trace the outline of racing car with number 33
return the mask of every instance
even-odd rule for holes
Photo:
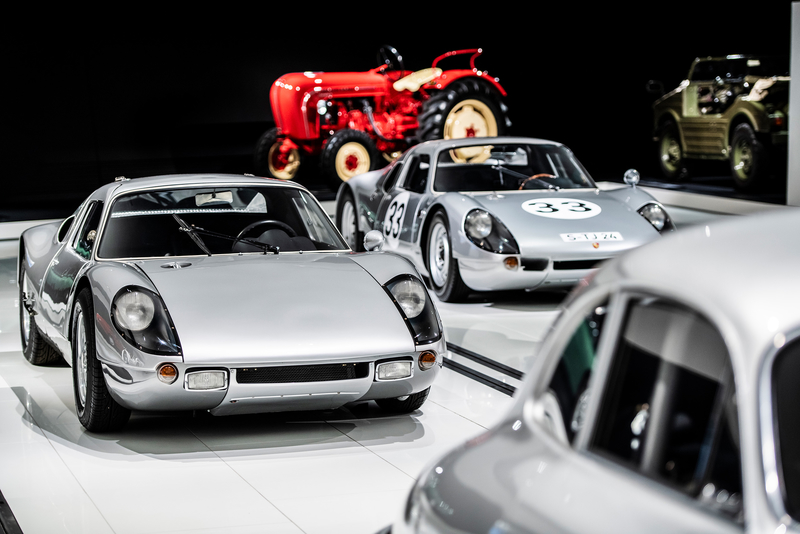
[[[431,298],[410,262],[386,253],[353,254],[317,201],[303,186],[290,182],[232,175],[182,175],[120,180],[97,189],[68,219],[32,227],[21,235],[18,272],[21,334],[24,357],[37,366],[65,359],[72,367],[76,412],[81,424],[90,431],[116,431],[126,424],[132,410],[155,411],[206,410],[215,415],[296,410],[332,409],[354,401],[375,400],[385,411],[409,412],[421,407],[441,367],[445,344],[442,325]],[[344,312],[353,300],[370,311],[357,322]]]
[[[411,148],[386,169],[362,174],[342,184],[337,193],[336,210],[337,224],[350,247],[357,247],[366,231],[381,230],[385,238],[384,249],[410,259],[422,275],[428,275],[432,289],[442,301],[459,301],[471,291],[482,291],[570,287],[597,268],[598,263],[658,238],[661,233],[672,231],[675,227],[663,206],[647,193],[637,188],[639,173],[630,169],[624,178],[630,187],[602,191],[570,150],[562,144],[545,140],[515,137],[496,137],[429,141]]]

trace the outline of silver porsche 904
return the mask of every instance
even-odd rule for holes
[[[118,430],[127,422],[131,410],[207,410],[216,415],[310,409],[332,409],[354,401],[376,400],[383,409],[404,413],[420,407],[441,367],[445,344],[440,318],[414,266],[403,258],[383,253],[354,254],[343,240],[317,201],[302,185],[247,176],[185,175],[122,180],[97,189],[68,219],[27,229],[20,238],[19,275],[22,344],[25,357],[33,364],[47,364],[62,357],[72,365],[77,416],[90,431]],[[354,303],[369,311],[355,321],[345,312]]]
[[[636,188],[638,173],[632,170],[625,174],[629,187],[602,191],[567,147],[549,140],[505,138],[430,141],[413,147],[386,169],[358,175],[342,185],[337,193],[336,222],[350,247],[357,247],[366,231],[381,230],[385,238],[384,249],[406,257],[430,280],[432,289],[442,301],[457,301],[471,290],[480,291],[572,286],[595,269],[600,262],[648,242],[675,228],[664,208],[652,196]]]

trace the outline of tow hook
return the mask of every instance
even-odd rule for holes
[[[38,314],[34,309],[35,300],[33,296],[23,292],[22,295],[22,303],[24,307],[30,315],[34,316]]]

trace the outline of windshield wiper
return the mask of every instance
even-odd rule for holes
[[[213,256],[211,252],[200,236],[198,235],[196,230],[185,222],[181,217],[173,213],[172,215],[174,219],[178,222],[181,231],[186,232],[196,245],[197,244],[199,248],[209,256]]]
[[[495,164],[490,167],[499,172],[501,179],[501,185],[503,180],[503,173],[508,173],[519,178],[527,180],[530,176],[511,169],[509,169],[499,164]],[[546,182],[538,182],[545,184],[549,190],[560,190],[560,187]]]

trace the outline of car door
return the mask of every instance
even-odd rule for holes
[[[42,288],[42,310],[59,335],[65,338],[66,334],[68,312],[67,307],[69,298],[78,273],[83,266],[90,261],[93,247],[102,212],[103,203],[97,200],[87,203],[86,208],[79,218],[78,229],[52,259],[45,273]]]
[[[427,186],[430,169],[430,158],[428,154],[414,153],[403,161],[401,168],[396,169],[396,174],[387,178],[383,185],[385,193],[378,209],[376,221],[385,238],[384,250],[396,252],[410,256],[413,244],[418,237],[422,216],[420,212],[420,203]]]

